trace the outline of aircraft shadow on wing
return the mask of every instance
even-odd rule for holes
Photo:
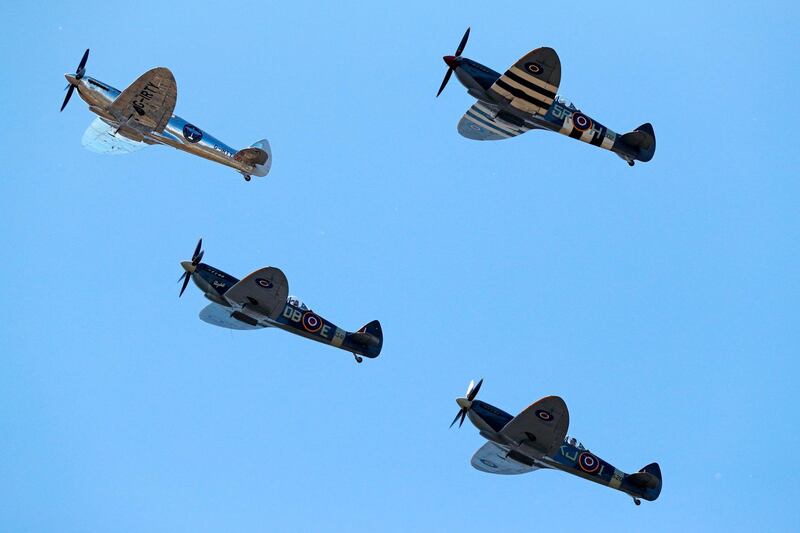
[[[74,74],[65,74],[68,83],[61,111],[65,108],[75,90],[88,105],[89,110],[99,116],[89,126],[82,139],[82,144],[88,149],[99,153],[118,154],[130,153],[147,145],[162,144],[231,167],[242,173],[248,182],[252,176],[264,177],[269,173],[272,163],[272,154],[268,139],[263,139],[246,148],[239,150],[232,148],[195,125],[173,114],[177,96],[177,86],[173,75],[168,68],[160,67],[154,68],[143,74],[123,91],[86,75],[85,68],[89,53],[87,48]]]
[[[487,442],[472,456],[471,463],[474,468],[484,472],[506,475],[520,474],[546,468],[560,470],[626,493],[639,505],[641,499],[652,501],[657,500],[662,488],[662,477],[659,465],[653,462],[634,474],[627,474],[592,453],[573,437],[568,437],[569,413],[564,400],[556,396],[549,396],[536,401],[515,417],[492,405],[475,398],[484,380],[480,380],[476,385],[471,381],[464,397],[455,399],[460,409],[450,426],[458,420],[460,428],[467,416]]]
[[[257,270],[240,280],[216,268],[201,262],[204,254],[200,238],[191,260],[181,262],[184,272],[179,281],[183,282],[179,296],[181,297],[191,279],[211,302],[200,313],[200,318],[207,323],[230,329],[245,330],[275,327],[352,353],[358,363],[362,363],[362,356],[375,359],[380,354],[383,343],[383,334],[380,322],[373,320],[354,333],[340,328],[311,310],[300,299],[289,295],[288,279],[280,269],[273,267],[266,267]]]
[[[448,68],[437,95],[441,94],[453,72],[471,96],[478,100],[464,115],[458,125],[458,132],[464,137],[475,140],[500,140],[516,136],[533,129],[554,131],[615,153],[631,166],[637,161],[646,162],[652,159],[657,145],[652,124],[646,123],[621,136],[582,112],[566,98],[557,94],[561,79],[561,64],[555,49],[544,47],[535,49],[522,57],[502,75],[477,62],[462,56],[470,31],[468,27],[454,55],[443,58]]]

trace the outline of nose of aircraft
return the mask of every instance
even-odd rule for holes
[[[70,73],[66,73],[64,76],[70,85],[76,85],[78,82],[77,78],[74,74]]]
[[[186,272],[192,273],[194,272],[196,267],[193,265],[191,261],[183,261],[182,260],[181,265]]]
[[[457,64],[457,60],[456,56],[449,55],[443,57],[444,62],[451,68],[456,68]]]
[[[457,404],[463,409],[467,409],[468,410],[471,406],[471,401],[464,397],[460,397],[456,399]]]

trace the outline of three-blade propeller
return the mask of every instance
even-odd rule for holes
[[[476,384],[471,380],[466,393],[465,397],[459,398],[456,401],[461,408],[453,420],[450,425],[451,428],[460,417],[459,427],[461,427],[467,414],[471,407],[472,402],[477,395],[483,383],[483,379],[482,379]]]
[[[182,287],[179,294],[179,298],[181,297],[188,285],[191,278],[191,274],[195,271],[196,266],[201,262],[204,252],[202,249],[202,237],[198,242],[193,254],[191,261],[185,261],[181,263],[185,271],[179,279],[178,282],[183,281]]]
[[[88,59],[89,49],[87,49],[84,54],[78,66],[74,75],[74,78],[76,82],[80,80],[84,77],[85,73],[85,66]],[[70,99],[76,86],[75,84],[69,83],[65,89],[67,93],[61,107],[60,111],[63,111]]]
[[[454,55],[452,56],[444,56],[443,58],[448,67],[448,69],[442,83],[436,96],[438,97],[442,92],[449,81],[453,72],[456,58],[460,57],[464,49],[468,39],[471,28],[468,27]]]

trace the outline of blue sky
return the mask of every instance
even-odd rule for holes
[[[8,5],[0,46],[4,66],[0,232],[6,276],[0,322],[0,531],[478,531],[532,528],[565,531],[783,531],[800,529],[795,454],[798,444],[798,196],[797,105],[798,8],[794,3],[666,2],[522,3],[492,9],[482,2],[172,4],[161,6],[94,2]],[[467,25],[473,30],[464,55],[501,71],[535,46],[553,46],[562,58],[562,94],[618,133],[652,121],[659,145],[653,162],[631,168],[612,154],[543,131],[496,143],[473,143],[456,134],[457,121],[473,101],[454,78],[440,98],[433,98],[446,68],[440,57],[452,53]],[[237,148],[268,136],[275,154],[271,175],[246,184],[234,171],[158,146],[124,157],[103,157],[80,148],[80,137],[93,117],[77,97],[59,114],[65,80],[89,46],[88,74],[122,89],[150,67],[169,66],[179,83],[176,113]],[[636,507],[622,494],[552,470],[507,479],[472,470],[469,456],[484,442],[468,423],[460,430],[447,428],[470,379],[486,378],[479,397],[514,414],[543,395],[558,394],[570,405],[571,431],[600,456],[628,472],[658,460],[665,476],[660,500]],[[277,331],[233,332],[212,327],[196,318],[205,301],[193,286],[178,300],[180,267],[202,235],[208,263],[239,277],[268,264],[286,272],[291,289],[316,311],[350,330],[380,318],[386,338],[381,358],[356,367],[351,355]]]

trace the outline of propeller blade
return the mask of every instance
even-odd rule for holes
[[[179,298],[181,297],[187,287],[190,280],[190,276],[189,272],[185,272],[184,275],[185,275],[183,283],[181,290],[179,294]]]
[[[442,92],[449,81],[450,78],[453,72],[453,68],[448,68],[448,69],[441,85],[438,91],[436,96],[438,97]]]
[[[483,381],[483,379],[481,379],[474,388],[471,389],[468,394],[467,397],[468,400],[471,401],[476,397],[482,385]]]
[[[468,27],[454,55],[458,57],[459,56],[461,55],[463,51],[468,40],[471,28],[469,27]],[[88,54],[88,49],[87,52]]]
[[[195,258],[192,262],[193,265],[196,266],[200,263],[204,255],[204,251],[201,251]]]
[[[467,414],[467,410],[463,410],[460,412],[461,418],[461,419],[459,423],[459,428],[462,426]]]
[[[202,238],[200,238],[194,251],[192,256],[193,260],[200,252],[202,247]]]
[[[452,427],[462,414],[463,412],[463,410],[459,410],[455,417],[451,423],[449,427],[452,428]]]
[[[75,86],[73,85],[69,85],[67,89],[67,93],[61,107],[60,111],[63,111],[70,99],[72,95],[75,88]]]
[[[89,59],[89,49],[87,48],[82,57],[77,69],[75,69],[75,78],[81,79],[86,72],[86,60]]]

